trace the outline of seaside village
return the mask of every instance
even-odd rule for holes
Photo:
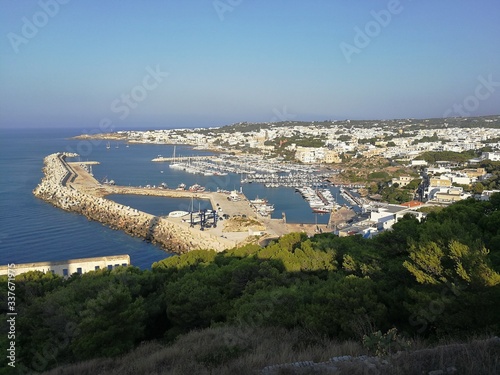
[[[408,120],[385,123],[352,124],[348,121],[316,124],[290,123],[284,124],[238,124],[226,127],[209,129],[179,129],[148,131],[131,131],[97,135],[112,142],[173,144],[174,155],[166,157],[159,156],[151,162],[168,162],[168,167],[190,173],[208,175],[238,174],[242,183],[260,183],[267,188],[292,188],[306,200],[312,213],[329,216],[326,224],[287,223],[285,213],[273,214],[274,204],[261,197],[246,197],[241,191],[209,191],[197,184],[192,186],[169,186],[123,187],[96,180],[88,164],[80,162],[66,162],[66,158],[74,159],[78,155],[58,153],[45,158],[45,177],[34,191],[35,195],[65,210],[77,212],[109,226],[146,239],[178,252],[199,248],[214,248],[221,250],[245,243],[256,236],[258,241],[263,243],[286,233],[303,231],[309,234],[332,232],[340,236],[360,235],[368,239],[390,228],[408,213],[421,221],[435,206],[447,205],[471,197],[485,201],[498,190],[497,174],[488,173],[486,165],[500,161],[500,117],[484,118],[480,127],[444,123],[425,126]],[[162,218],[122,206],[103,197],[112,193],[185,197],[197,197],[210,200],[214,208],[211,219],[195,219],[195,212],[174,211]],[[213,151],[213,155],[199,156],[175,155],[176,144]],[[455,155],[473,150],[460,160],[426,160],[419,155],[430,152],[436,155]],[[257,225],[226,231],[231,219],[241,224],[246,220]],[[386,170],[400,173],[375,172],[374,160],[388,166]],[[396,201],[386,191],[403,192]],[[92,265],[107,266],[102,259],[94,259]],[[365,179],[355,179],[363,170],[369,174]],[[380,178],[377,183],[368,179],[375,175]],[[221,225],[217,226],[215,215],[220,216]],[[80,140],[97,136],[81,135]]]
[[[484,187],[492,176],[480,164],[486,160],[493,162],[500,161],[500,116],[486,118],[425,120],[418,122],[412,119],[375,122],[364,122],[338,121],[315,123],[290,122],[278,124],[253,124],[241,123],[228,127],[204,129],[182,129],[118,132],[117,134],[129,142],[171,144],[189,144],[198,149],[207,149],[231,154],[231,160],[244,159],[248,168],[248,160],[258,158],[260,166],[267,165],[267,171],[257,175],[247,174],[242,182],[262,182],[267,187],[293,186],[281,172],[302,173],[313,177],[311,166],[320,166],[334,173],[343,172],[340,168],[346,160],[363,162],[377,158],[383,158],[403,166],[414,172],[414,176],[402,174],[389,179],[386,186],[403,188],[419,180],[417,186],[413,186],[408,201],[390,205],[378,194],[360,196],[363,186],[342,179],[339,184],[342,195],[351,205],[360,208],[356,215],[338,215],[339,206],[334,202],[329,206],[332,216],[341,216],[329,221],[330,228],[341,236],[357,234],[369,237],[388,229],[404,215],[410,213],[420,220],[427,214],[421,207],[435,205],[446,205],[473,196],[478,199],[487,200],[489,196],[499,190],[485,188],[475,192],[465,191],[463,188],[480,182]],[[483,149],[489,150],[463,161],[439,160],[430,162],[418,157],[427,152],[445,152],[458,153]],[[298,188],[295,180],[296,191],[304,195],[304,187]],[[314,185],[316,181],[302,181]],[[335,176],[328,181],[333,182],[337,180]]]

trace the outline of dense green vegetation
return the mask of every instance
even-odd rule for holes
[[[328,233],[310,237],[297,233],[289,234],[263,248],[251,245],[219,253],[212,251],[194,251],[157,262],[151,271],[142,271],[134,267],[98,271],[82,275],[74,275],[67,280],[53,275],[34,272],[16,277],[17,336],[16,340],[18,371],[28,368],[39,371],[64,363],[104,356],[112,357],[127,352],[142,342],[156,339],[169,341],[194,329],[227,325],[239,325],[247,327],[301,328],[322,336],[360,341],[366,335],[395,328],[402,334],[430,339],[468,336],[474,333],[500,333],[500,193],[486,202],[464,200],[438,212],[431,212],[423,222],[407,217],[395,224],[394,229],[369,240],[357,236],[340,238]],[[1,337],[2,347],[7,347],[5,333]],[[6,279],[2,278],[2,288],[6,291]],[[6,324],[4,303],[2,322]]]
[[[412,142],[412,144],[415,144],[429,142],[435,142],[439,141],[439,137],[438,137],[436,132],[431,136],[425,136]]]
[[[486,160],[481,163],[481,167],[485,168],[486,172],[491,174],[493,176],[486,181],[482,184],[484,188],[490,189],[491,190],[496,189],[500,189],[500,162],[493,162],[489,160]]]
[[[384,139],[387,141],[397,137],[407,137],[412,135],[419,130],[426,130],[430,128],[461,127],[459,128],[477,128],[481,127],[492,128],[499,128],[498,116],[482,116],[484,117],[460,118],[449,118],[444,122],[442,118],[428,119],[421,120],[413,119],[397,120],[399,119],[385,120],[344,120],[304,121],[283,121],[256,123],[241,122],[216,128],[197,129],[197,132],[205,134],[214,134],[258,131],[261,129],[267,129],[284,127],[293,125],[302,126],[317,126],[325,128],[329,128],[333,126],[341,126],[347,129],[353,126],[357,127],[370,128],[379,126],[390,131],[396,128],[404,129],[404,134],[388,134]],[[378,139],[365,139],[360,143],[373,143]],[[492,120],[494,122],[486,122]]]
[[[399,204],[407,202],[413,200],[413,192],[405,187],[401,188],[397,187],[397,183],[393,184],[395,185],[389,186],[385,186],[379,190],[379,194],[382,196],[382,200],[391,204]]]
[[[425,160],[430,164],[434,164],[438,161],[446,161],[464,163],[473,158],[477,156],[475,151],[471,150],[472,151],[459,152],[461,153],[450,151],[431,151],[425,152],[414,159],[419,160]]]
[[[306,147],[325,147],[325,139],[318,137],[305,137],[301,135],[295,135],[290,137],[280,137],[264,142],[265,145],[272,145],[277,148],[284,147],[294,144],[297,146]]]

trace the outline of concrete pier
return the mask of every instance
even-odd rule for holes
[[[165,250],[181,253],[196,249],[212,249],[219,251],[234,247],[247,242],[254,234],[252,229],[235,232],[225,232],[222,223],[215,228],[202,231],[196,225],[193,229],[179,218],[170,218],[155,216],[117,203],[104,197],[110,194],[129,194],[206,199],[210,200],[213,208],[232,216],[236,214],[252,218],[260,227],[264,225],[265,235],[275,237],[288,232],[286,225],[279,220],[258,218],[243,195],[239,202],[228,201],[228,194],[213,192],[204,192],[200,193],[167,189],[130,187],[106,185],[100,183],[91,175],[87,171],[83,163],[76,162],[68,163],[65,158],[79,156],[75,154],[63,153],[58,153],[47,156],[44,160],[44,176],[41,182],[33,191],[34,195],[66,211],[76,212],[110,227],[161,245]]]

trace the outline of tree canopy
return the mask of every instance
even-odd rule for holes
[[[150,271],[132,267],[97,271],[65,278],[33,271],[16,277],[18,349],[18,368],[41,372],[58,364],[105,356],[110,357],[121,355],[146,340],[170,340],[191,330],[217,325],[234,324],[255,327],[301,327],[321,335],[360,340],[367,333],[394,328],[409,335],[436,338],[499,331],[500,322],[500,194],[494,194],[489,201],[463,200],[437,212],[430,212],[422,222],[407,216],[394,225],[393,229],[370,239],[357,236],[341,238],[327,232],[310,238],[302,233],[290,233],[264,247],[249,245],[218,253],[211,251],[194,251],[155,263]],[[2,308],[4,326],[7,318],[5,304]],[[6,287],[7,279],[3,276],[0,280]],[[7,335],[0,339],[6,345]]]

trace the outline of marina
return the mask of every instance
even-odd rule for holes
[[[317,174],[317,167],[296,164],[288,162],[274,160],[272,161],[250,155],[241,156],[220,154],[212,156],[175,157],[175,149],[174,154],[171,158],[158,157],[151,160],[154,162],[169,162],[169,168],[186,172],[192,174],[198,174],[206,176],[224,176],[230,173],[241,175],[241,183],[259,182],[270,185],[268,187],[286,186],[290,187],[300,181],[317,183],[324,180],[325,176],[321,176]]]
[[[298,187],[308,186],[314,189],[319,188],[329,189],[339,205],[353,206],[340,195],[338,188],[327,179],[339,171],[322,169],[318,166],[296,164],[273,160],[269,161],[253,155],[248,156],[219,154],[211,155],[203,151],[180,145],[134,145],[134,156],[139,149],[149,150],[152,155],[164,154],[177,155],[164,162],[150,162],[155,158],[130,159],[130,173],[124,174],[119,172],[122,170],[120,157],[130,157],[130,150],[123,148],[104,153],[105,160],[100,160],[101,164],[93,170],[97,179],[113,177],[117,185],[147,187],[153,189],[168,189],[189,190],[190,187],[198,185],[205,188],[205,192],[225,192],[231,200],[239,197],[229,194],[233,191],[241,191],[250,198],[261,197],[266,198],[273,207],[256,212],[257,216],[268,217],[279,220],[285,215],[288,223],[318,224],[328,224],[327,215],[316,216],[307,203],[295,190]],[[179,154],[190,156],[180,163]],[[174,163],[177,167],[169,168]],[[318,212],[322,215],[329,212]]]
[[[265,224],[276,236],[293,231],[304,231],[314,234],[317,226],[326,231],[330,214],[315,214],[305,200],[291,187],[268,188],[260,182],[247,183],[240,181],[248,175],[231,172],[224,176],[194,174],[169,168],[169,162],[150,162],[158,154],[173,155],[173,145],[133,144],[126,148],[122,143],[118,149],[112,141],[110,149],[106,149],[106,141],[95,141],[90,151],[68,160],[72,165],[79,164],[95,181],[97,195],[116,200],[126,209],[130,218],[141,217],[140,211],[154,210],[157,206],[163,216],[177,210],[190,211],[190,196],[189,187],[197,184],[205,188],[204,192],[193,193],[198,195],[217,192],[221,193],[219,200],[228,203],[222,215],[247,215]],[[23,133],[19,142],[10,142],[4,148],[21,160],[26,159],[25,173],[16,186],[16,195],[25,192],[15,199],[30,209],[34,214],[5,223],[6,233],[12,233],[2,241],[14,261],[23,262],[77,258],[107,254],[120,254],[125,251],[130,254],[132,263],[148,269],[152,262],[170,255],[157,246],[153,246],[149,242],[114,231],[94,221],[89,221],[84,215],[69,215],[48,205],[42,204],[30,192],[40,180],[43,157],[56,150],[79,151],[82,141],[68,139],[73,133],[54,132],[41,135]],[[192,157],[202,156],[208,159],[234,160],[240,168],[249,164],[240,156],[229,155],[225,157],[178,144],[175,152]],[[246,197],[251,200],[259,197],[267,200],[274,210],[264,216],[251,206]],[[19,230],[14,224],[19,220],[27,221],[37,235],[26,233],[23,242],[14,242]],[[18,154],[34,147],[38,147],[38,153],[31,159]],[[34,240],[41,251],[36,255],[28,251],[19,251],[20,247],[30,249]],[[345,204],[336,187],[329,187],[334,197],[338,195],[339,204]],[[222,229],[225,219],[205,232]],[[68,203],[69,210],[76,210],[78,200]],[[181,222],[188,217],[171,218],[183,225],[190,225]],[[244,233],[234,234],[238,241],[243,241]],[[43,221],[32,222],[31,217],[45,217]],[[257,164],[258,158],[250,157],[248,161]],[[62,247],[72,251],[62,253],[58,249]],[[49,223],[58,223],[56,232]],[[315,172],[315,167],[307,166],[307,170]],[[148,199],[159,198],[153,205]],[[288,172],[277,172],[282,174],[297,173],[292,170]],[[114,181],[115,185],[106,185],[106,181]],[[168,210],[168,204],[169,200],[175,201]],[[107,189],[109,195],[99,195]],[[262,171],[255,173],[264,175],[268,172]],[[200,232],[198,223],[194,231]],[[62,233],[71,233],[68,238]],[[28,143],[29,135],[34,139]],[[3,187],[10,191],[10,186]],[[123,196],[118,201],[117,195]]]
[[[212,248],[219,251],[244,244],[257,233],[259,237],[275,238],[298,229],[293,225],[287,225],[285,212],[281,212],[281,218],[272,218],[271,214],[275,211],[275,205],[265,198],[248,199],[241,190],[227,190],[209,191],[202,185],[195,183],[187,189],[170,189],[160,185],[156,187],[139,187],[114,185],[102,183],[89,173],[88,165],[80,162],[67,162],[66,158],[75,158],[76,154],[50,154],[46,159],[46,176],[35,190],[34,194],[65,210],[78,212],[93,220],[97,220],[115,229],[120,229],[132,235],[142,237],[172,251],[183,252],[199,248]],[[130,205],[121,204],[114,201],[115,197],[128,195],[146,197],[187,198],[191,200],[190,210],[182,204],[167,213],[156,215],[142,211]],[[322,231],[317,220],[317,214],[331,212],[337,207],[331,193],[328,189],[315,190],[309,187],[297,189],[308,202],[316,216],[314,231]],[[201,202],[196,211],[193,199],[210,201],[210,207],[201,208]]]

